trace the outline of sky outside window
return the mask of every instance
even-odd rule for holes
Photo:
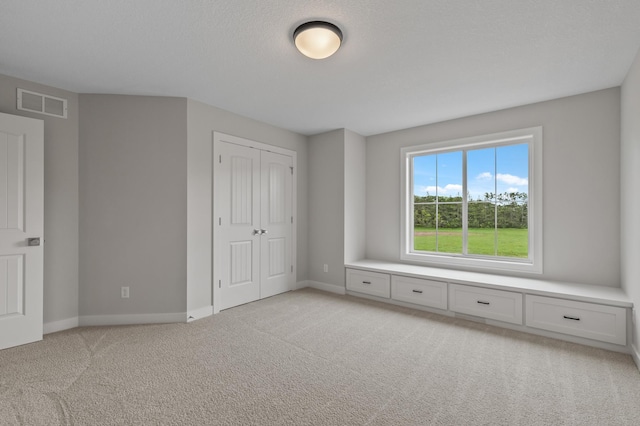
[[[485,199],[485,193],[495,193],[497,184],[497,193],[513,192],[528,193],[528,143],[494,148],[481,149],[468,151],[470,157],[474,161],[468,161],[467,180],[468,190],[472,200]],[[419,196],[434,195],[445,196],[462,196],[462,153],[458,151],[449,153],[414,157],[414,195]]]
[[[443,196],[462,196],[462,151],[424,156],[414,157],[414,195],[419,196],[434,195]]]

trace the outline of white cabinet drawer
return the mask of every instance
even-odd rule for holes
[[[391,298],[400,301],[424,306],[437,308],[447,310],[447,284],[443,282],[424,279],[420,279],[394,275],[391,279]]]
[[[589,303],[572,301],[547,297],[526,295],[526,325],[531,327],[578,336],[615,344],[626,345],[626,309],[619,307],[614,307]]]
[[[455,284],[449,284],[449,302],[450,310],[457,312],[515,324],[522,324],[522,294],[512,292]]]
[[[346,284],[347,290],[363,293],[385,298],[390,298],[390,275],[388,274],[373,272],[350,269],[347,269]]]

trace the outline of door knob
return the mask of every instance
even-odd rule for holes
[[[261,229],[261,235],[267,234],[268,232],[267,230],[263,229]]]
[[[40,238],[38,237],[34,237],[36,238],[27,238],[28,246],[40,246]]]
[[[256,235],[261,235],[261,230],[255,229],[254,228],[253,233],[254,237]]]

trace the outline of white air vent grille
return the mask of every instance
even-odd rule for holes
[[[27,111],[63,118],[67,118],[67,100],[35,92],[28,91],[23,89],[17,89],[17,109],[20,110]]]

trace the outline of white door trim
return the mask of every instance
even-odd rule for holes
[[[220,143],[224,142],[276,153],[288,156],[292,158],[293,175],[292,178],[292,214],[293,218],[292,233],[291,261],[293,268],[290,290],[296,290],[297,274],[297,161],[297,152],[292,150],[260,142],[215,131],[213,131],[213,159],[212,157],[213,170],[212,177],[213,181],[212,185],[213,191],[212,204],[213,202],[212,210],[213,214],[212,221],[212,253],[214,260],[212,263],[213,268],[212,273],[213,280],[212,283],[212,299],[213,313],[215,314],[220,312],[220,293],[219,282],[220,278],[218,272],[220,269],[218,263],[216,231],[218,218],[220,217],[219,207],[215,199],[216,190],[215,173],[218,167],[220,152]]]

